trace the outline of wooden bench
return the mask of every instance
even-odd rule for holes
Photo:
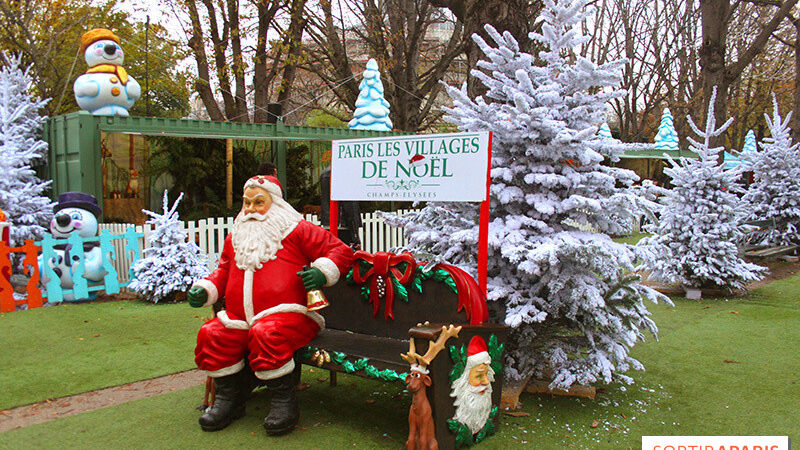
[[[787,255],[797,252],[798,246],[796,245],[786,245],[782,246],[766,247],[745,251],[745,255],[750,257],[761,258],[777,257],[778,256]]]
[[[366,286],[378,286],[372,283],[374,274],[362,286],[354,282],[352,273],[332,287],[322,289],[330,302],[328,307],[318,311],[325,319],[326,326],[308,347],[297,352],[296,360],[301,363],[330,370],[330,385],[336,386],[336,374],[340,372],[387,382],[405,384],[411,366],[400,355],[409,352],[410,338],[414,338],[417,353],[424,354],[432,341],[436,340],[444,325],[451,324],[462,327],[458,335],[445,342],[446,351],[442,351],[428,366],[432,383],[427,389],[427,398],[431,406],[436,438],[441,449],[456,448],[456,434],[449,429],[448,420],[453,418],[455,411],[452,398],[450,377],[455,365],[451,352],[456,355],[463,350],[474,336],[479,336],[496,348],[505,341],[508,331],[506,326],[485,323],[488,316],[485,300],[472,279],[463,279],[464,272],[450,266],[438,266],[461,272],[451,276],[443,269],[437,268],[425,274],[417,269],[415,280],[402,287],[390,279],[384,279],[384,283],[392,283],[394,298],[388,310],[386,300],[391,294],[370,297]],[[492,404],[499,407],[503,380],[502,371],[497,369],[492,388]],[[371,266],[362,259],[355,262],[363,268],[362,275]],[[495,412],[493,423],[498,424],[500,414]],[[453,290],[461,290],[461,297]]]

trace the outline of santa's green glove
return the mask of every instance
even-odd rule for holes
[[[325,285],[326,281],[327,281],[322,271],[316,268],[310,268],[306,267],[297,273],[298,276],[300,276],[303,282],[304,286],[307,291],[310,291],[318,289]]]
[[[194,286],[187,292],[187,298],[190,306],[195,308],[203,306],[206,302],[208,298],[208,293],[203,287],[199,286]]]

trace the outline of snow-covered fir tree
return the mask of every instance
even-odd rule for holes
[[[446,117],[464,131],[493,131],[490,203],[492,221],[489,228],[488,297],[492,317],[513,327],[506,353],[505,376],[516,384],[532,376],[550,381],[553,387],[566,388],[574,383],[587,384],[616,380],[631,383],[627,370],[644,368],[628,354],[631,347],[645,337],[644,331],[658,332],[642,300],[670,300],[637,281],[633,248],[613,242],[608,235],[623,233],[637,212],[635,197],[617,186],[630,186],[638,177],[630,171],[600,164],[605,160],[616,160],[625,147],[616,140],[596,135],[598,123],[603,123],[607,102],[623,94],[614,88],[620,84],[623,60],[599,65],[577,55],[573,64],[564,56],[588,38],[579,35],[577,26],[593,12],[586,8],[587,0],[544,0],[542,33],[529,36],[549,48],[537,57],[520,51],[518,43],[508,32],[501,35],[489,25],[485,27],[495,44],[489,44],[476,35],[472,37],[486,56],[474,73],[488,89],[485,95],[470,100],[465,89],[447,89],[455,104]],[[478,207],[470,203],[430,203],[420,211],[389,219],[391,223],[405,226],[410,251],[454,263],[477,275]]]
[[[390,105],[384,96],[384,88],[380,76],[379,68],[377,63],[374,59],[370,59],[363,74],[363,78],[359,86],[360,92],[355,105],[354,117],[348,124],[348,128],[353,129],[387,131],[391,131],[393,127],[392,122],[389,117]]]
[[[673,117],[669,109],[665,108],[663,112],[657,133],[654,140],[655,142],[655,150],[675,151],[679,150],[679,141],[675,127],[674,129]]]
[[[144,251],[143,258],[134,263],[133,270],[135,278],[128,287],[139,294],[145,299],[155,303],[173,293],[186,291],[196,281],[208,275],[207,258],[194,242],[187,242],[187,235],[182,229],[177,212],[178,204],[183,196],[182,192],[169,210],[167,191],[164,191],[163,214],[142,210],[152,218],[146,222],[153,225],[154,229],[148,240],[148,246]]]
[[[784,119],[779,114],[777,100],[773,98],[774,107],[772,119],[765,112],[765,117],[771,136],[761,141],[761,151],[742,152],[741,157],[745,162],[744,170],[753,172],[753,181],[743,199],[749,212],[748,220],[769,222],[763,231],[757,233],[759,243],[765,245],[787,245],[800,244],[800,186],[800,143],[792,143],[790,123],[792,112],[788,113]]]
[[[740,223],[742,203],[737,195],[743,188],[736,182],[742,172],[738,169],[724,170],[724,164],[718,164],[718,154],[723,148],[710,146],[711,139],[722,134],[732,124],[732,118],[720,127],[716,128],[714,113],[715,86],[709,105],[705,130],[700,130],[688,116],[688,123],[700,141],[689,137],[690,149],[698,155],[698,159],[682,158],[678,161],[670,159],[671,167],[664,169],[664,173],[671,177],[672,188],[667,193],[659,224],[653,236],[643,239],[640,243],[652,279],[679,284],[694,288],[742,288],[744,284],[761,278],[765,268],[745,261],[739,257],[736,243],[743,235]]]
[[[6,214],[10,223],[10,238],[12,246],[23,245],[25,240],[37,240],[42,238],[52,217],[53,203],[45,194],[51,182],[40,180],[31,165],[43,162],[47,151],[47,143],[41,139],[41,130],[47,118],[39,115],[39,111],[48,102],[28,93],[33,81],[28,69],[21,68],[21,57],[3,54],[4,61],[0,73],[0,207]]]

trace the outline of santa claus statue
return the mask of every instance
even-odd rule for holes
[[[456,411],[453,419],[468,427],[472,435],[481,431],[486,424],[492,409],[492,382],[494,382],[494,371],[491,367],[491,358],[488,352],[486,342],[479,336],[474,336],[469,343],[467,350],[467,358],[465,368],[461,376],[452,383],[452,391],[450,396],[455,398],[454,404]]]
[[[321,315],[308,310],[306,292],[335,284],[341,275],[348,272],[353,256],[351,249],[327,231],[304,220],[282,197],[282,188],[274,176],[255,176],[244,184],[242,210],[235,219],[232,232],[226,237],[218,268],[205,279],[198,281],[189,291],[187,297],[191,307],[209,306],[224,296],[225,306],[214,319],[204,324],[198,334],[195,352],[197,366],[213,378],[216,391],[215,403],[198,420],[204,431],[220,430],[245,414],[245,400],[250,391],[250,383],[243,371],[246,356],[256,377],[264,381],[272,394],[271,410],[262,423],[268,434],[276,435],[290,432],[298,422],[299,412],[294,390],[296,381],[292,374],[295,367],[293,352],[308,345],[325,324]]]

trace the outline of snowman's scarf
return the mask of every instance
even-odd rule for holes
[[[117,75],[122,85],[126,85],[128,81],[128,76],[126,70],[121,66],[110,64],[101,64],[87,69],[86,73],[112,73]]]

